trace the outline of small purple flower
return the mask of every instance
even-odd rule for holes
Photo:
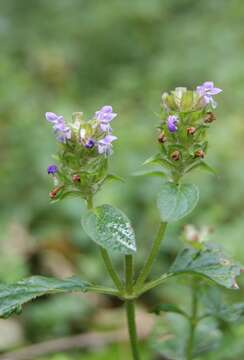
[[[87,140],[84,146],[89,149],[93,148],[95,144],[95,141],[91,138]]]
[[[63,119],[63,116],[60,116],[52,112],[46,112],[45,114],[46,120],[52,123],[56,123],[58,120]]]
[[[116,138],[118,137],[111,135],[107,135],[102,139],[98,141],[98,150],[99,154],[111,155],[112,151],[112,142],[118,139]]]
[[[55,175],[58,171],[58,167],[55,165],[49,165],[47,169],[48,174],[50,174]]]
[[[216,108],[217,104],[212,97],[222,92],[222,89],[215,87],[214,88],[214,83],[211,81],[206,81],[201,85],[196,88],[197,93],[204,98],[206,104],[211,104],[213,108]]]
[[[117,116],[117,114],[113,112],[112,106],[108,105],[105,105],[107,106],[103,106],[99,111],[96,111],[95,116],[96,120],[98,120],[99,121],[101,130],[105,132],[106,131],[111,131],[111,128],[109,123]]]
[[[56,134],[57,140],[63,143],[67,142],[66,141],[71,139],[71,130],[69,126],[67,126],[63,117],[51,112],[46,112],[45,116],[47,120],[48,121],[52,123],[55,134]]]
[[[179,120],[177,116],[175,115],[169,115],[167,119],[167,126],[169,131],[173,133],[174,132],[176,132],[178,128],[177,126],[179,122]]]

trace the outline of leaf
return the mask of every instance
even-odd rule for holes
[[[158,195],[157,204],[160,214],[161,220],[167,222],[173,222],[178,220],[184,217],[190,213],[195,207],[199,199],[199,193],[198,189],[195,185],[191,184],[183,184],[177,185],[173,183],[166,183]]]
[[[153,170],[155,171],[146,171],[140,170],[142,171],[139,171],[132,173],[132,176],[137,176],[135,177],[142,176],[149,176],[160,177],[165,178],[166,176],[166,174],[161,171]]]
[[[202,276],[209,279],[213,281],[217,284],[230,289],[238,289],[238,286],[236,282],[236,277],[240,275],[241,269],[240,264],[236,263],[226,255],[223,252],[221,248],[211,243],[207,243],[204,249],[198,250],[191,248],[186,248],[182,250],[171,267],[170,268],[169,272],[172,276],[180,274],[194,274]]]
[[[186,167],[185,173],[187,173],[193,170],[198,169],[208,172],[215,176],[217,176],[217,173],[215,169],[210,166],[210,165],[205,162],[201,160],[198,160],[200,161],[194,163],[187,168]]]
[[[82,225],[84,229],[88,236],[97,243],[103,247],[108,250],[113,250],[123,254],[130,254],[136,251],[136,245],[134,232],[129,220],[125,214],[120,210],[115,208],[110,205],[103,205],[90,211],[86,212],[82,219]]]
[[[166,312],[177,313],[183,315],[184,317],[188,317],[188,315],[176,305],[174,304],[160,304],[154,308],[152,312],[156,314],[156,315],[160,315],[161,312]]]
[[[202,318],[210,316],[214,317],[218,320],[228,323],[232,323],[238,321],[244,314],[244,303],[226,304],[223,300],[220,291],[216,288],[210,287],[207,291],[204,292],[202,297],[203,303],[206,308],[206,312]]]
[[[182,317],[181,317],[171,313],[163,317],[159,325],[158,323],[150,339],[150,345],[154,350],[162,355],[163,359],[186,360],[186,347],[189,337],[189,322]],[[221,345],[222,335],[216,326],[215,322],[211,321],[205,322],[199,322],[195,330],[193,345],[193,350],[192,359],[201,359],[209,352],[216,350]]]
[[[164,168],[168,170],[169,170],[175,167],[173,166],[175,165],[171,164],[168,160],[162,158],[162,154],[159,153],[151,157],[144,162],[143,165],[160,165]]]
[[[43,295],[76,291],[86,292],[89,288],[90,284],[81,280],[77,277],[73,277],[62,280],[57,279],[49,277],[38,276],[34,276],[29,278],[25,279],[14,284],[0,284],[0,316],[5,318],[9,316],[14,313],[20,313],[23,304],[31,300]]]
[[[124,184],[125,180],[121,177],[113,174],[108,174],[105,179],[104,182],[117,181],[123,182]]]

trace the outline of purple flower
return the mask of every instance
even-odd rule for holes
[[[50,174],[55,175],[58,171],[58,167],[55,165],[49,165],[47,169],[48,174]]]
[[[96,111],[95,116],[96,120],[98,120],[99,121],[101,130],[105,132],[106,131],[111,131],[111,128],[109,123],[117,116],[117,114],[113,112],[112,106],[108,105],[105,105],[107,106],[103,106],[99,111]]]
[[[216,108],[217,104],[214,100],[213,97],[213,96],[218,94],[223,91],[222,90],[222,89],[215,87],[214,88],[214,83],[211,81],[206,81],[201,85],[196,88],[197,93],[204,98],[206,104],[211,104],[213,108]]]
[[[174,132],[176,132],[178,128],[177,126],[179,122],[179,120],[177,116],[175,115],[169,115],[167,119],[167,126],[169,131],[173,133]]]
[[[111,155],[112,151],[112,142],[118,139],[116,138],[118,137],[111,135],[107,135],[102,139],[98,141],[98,150],[99,154]]]
[[[47,120],[48,121],[52,123],[54,131],[56,135],[57,140],[63,143],[64,143],[68,140],[71,139],[71,131],[70,127],[66,124],[64,119],[63,117],[51,112],[46,112],[45,116]]]
[[[46,112],[45,114],[46,120],[52,123],[56,123],[56,121],[60,120],[58,119],[63,119],[63,116],[60,116],[52,112]]]
[[[84,146],[89,149],[93,148],[95,144],[95,141],[91,138],[87,140]]]

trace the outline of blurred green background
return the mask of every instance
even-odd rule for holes
[[[218,178],[205,173],[194,173],[190,179],[199,184],[201,195],[199,206],[185,221],[202,225],[212,225],[215,229],[214,240],[224,245],[237,260],[244,262],[244,203],[244,141],[243,97],[244,91],[244,4],[242,0],[122,0],[35,0],[8,0],[0,3],[0,193],[0,281],[11,282],[32,274],[41,274],[62,277],[77,273],[86,280],[108,283],[107,277],[95,245],[83,233],[80,226],[80,205],[78,200],[69,200],[50,206],[48,194],[52,185],[46,171],[56,150],[56,143],[50,127],[44,119],[44,112],[52,111],[69,118],[74,111],[83,111],[88,118],[104,104],[112,104],[119,116],[114,122],[114,128],[119,140],[115,145],[111,163],[111,170],[126,179],[126,184],[115,183],[107,186],[96,198],[97,204],[107,202],[119,207],[129,215],[136,230],[138,247],[137,266],[142,263],[158,223],[158,216],[155,206],[155,197],[161,181],[153,178],[134,178],[129,175],[139,169],[143,161],[157,150],[156,131],[161,93],[177,86],[186,86],[192,88],[206,80],[212,80],[225,91],[218,97],[217,121],[211,126],[208,162],[218,170]],[[86,295],[81,298],[77,296],[46,298],[25,307],[22,316],[0,322],[0,351],[54,338],[98,329],[115,328],[114,319],[121,311],[121,304],[103,298]],[[53,360],[129,358],[128,345],[105,346],[88,353],[62,354],[41,358]],[[142,299],[141,306],[146,311],[155,301],[177,302],[180,294],[183,302],[189,301],[185,285],[172,282]],[[179,223],[168,229],[165,245],[154,271],[161,273],[167,268],[182,245],[179,238],[183,223]],[[236,329],[234,348],[239,350],[228,357],[219,351],[212,359],[244,359],[243,339],[244,325],[240,323]],[[243,290],[225,294],[232,301],[241,301],[244,294]],[[144,359],[152,359],[152,354],[145,352]],[[115,257],[116,265],[121,269],[121,260]]]

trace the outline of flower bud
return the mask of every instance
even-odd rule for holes
[[[166,137],[164,132],[163,132],[159,135],[158,140],[158,142],[161,143],[163,143],[167,141],[167,137]]]
[[[194,127],[191,127],[187,128],[187,133],[188,135],[192,135],[196,132],[196,128]]]
[[[216,121],[216,117],[214,113],[212,112],[207,112],[205,117],[204,118],[204,122],[207,123],[212,123],[215,119]]]
[[[59,186],[61,187],[57,187],[52,190],[49,194],[49,195],[51,199],[55,199],[57,195],[58,191],[59,192],[63,186]]]
[[[180,152],[177,150],[175,150],[175,151],[171,153],[171,159],[175,161],[178,161],[180,158]]]
[[[195,154],[195,158],[204,158],[205,156],[205,154],[203,150],[201,149],[200,149],[196,151]]]
[[[80,175],[76,174],[72,176],[72,181],[75,183],[80,182]]]

